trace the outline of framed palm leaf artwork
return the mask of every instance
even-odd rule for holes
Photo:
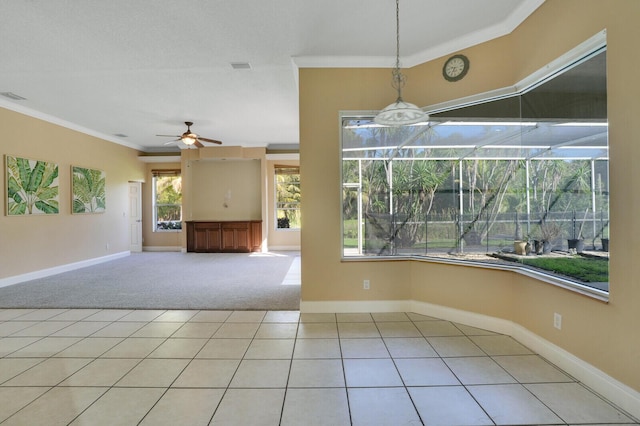
[[[5,155],[6,175],[7,199],[6,210],[8,216],[20,216],[46,214],[59,214],[59,202],[58,165],[54,163]]]
[[[72,214],[104,213],[106,206],[106,175],[104,171],[76,166],[72,166]]]

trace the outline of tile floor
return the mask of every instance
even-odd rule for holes
[[[267,425],[390,425],[639,424],[626,414],[508,336],[411,313],[348,314],[302,314],[292,311],[204,311],[44,309],[36,310],[3,309],[0,313],[0,417],[2,425]]]

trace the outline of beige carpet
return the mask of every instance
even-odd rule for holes
[[[299,252],[260,253],[244,254],[212,253],[142,252],[112,261],[19,284],[0,288],[0,308],[109,308],[154,309],[292,310],[299,310],[300,290]]]

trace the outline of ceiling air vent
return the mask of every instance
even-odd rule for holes
[[[238,70],[249,70],[252,68],[251,67],[250,63],[246,62],[234,62],[232,63],[231,64],[232,68]]]
[[[1,95],[7,98],[18,101],[26,100],[27,99],[23,97],[11,92],[0,92],[0,96]]]

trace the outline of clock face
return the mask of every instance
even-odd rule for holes
[[[461,79],[465,76],[468,71],[469,67],[469,62],[467,58],[463,55],[455,55],[448,59],[445,63],[443,69],[443,76],[446,80],[451,81],[457,81]]]

